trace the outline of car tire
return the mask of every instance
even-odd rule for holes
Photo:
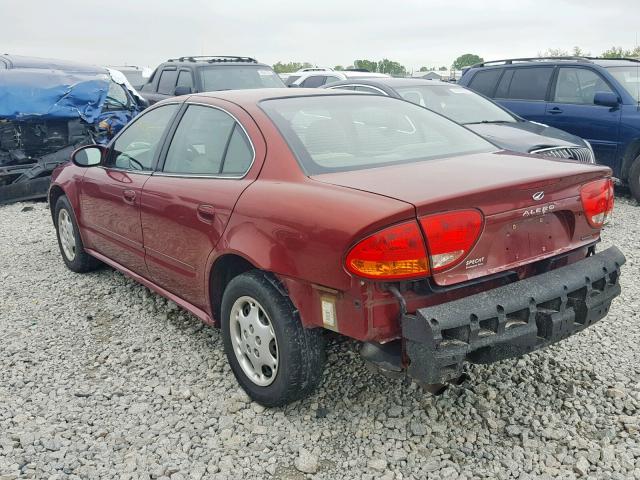
[[[629,187],[634,198],[640,203],[640,155],[634,161],[629,170],[628,181]]]
[[[67,197],[63,195],[57,201],[54,210],[54,220],[60,252],[65,265],[71,270],[77,273],[85,273],[96,269],[100,266],[101,262],[88,254],[84,249],[73,210]]]
[[[221,324],[224,348],[232,370],[239,384],[253,400],[267,407],[281,406],[303,398],[311,393],[321,382],[325,357],[322,329],[304,329],[298,314],[289,297],[276,287],[277,283],[264,272],[254,270],[239,275],[230,281],[223,294],[221,309]]]

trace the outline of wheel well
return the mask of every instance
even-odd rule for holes
[[[640,139],[636,139],[630,143],[626,150],[625,154],[623,158],[623,162],[621,171],[621,175],[623,180],[627,180],[631,166],[636,158],[640,155]]]
[[[220,313],[223,293],[226,287],[231,280],[237,276],[247,271],[254,270],[256,267],[239,255],[232,254],[228,254],[222,256],[216,260],[210,274],[210,295],[212,311],[216,325],[219,325],[220,319]]]
[[[55,215],[55,207],[57,202],[59,198],[65,194],[62,188],[56,185],[55,185],[50,188],[49,195],[49,204],[50,212],[53,218]]]

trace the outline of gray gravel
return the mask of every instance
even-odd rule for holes
[[[220,335],[179,308],[108,268],[82,276],[63,268],[46,204],[16,204],[0,208],[0,480],[20,478],[198,479],[202,478],[351,479],[591,478],[640,479],[640,248],[640,207],[629,199],[617,199],[616,215],[604,233],[605,244],[616,243],[629,259],[622,278],[623,292],[605,321],[561,344],[521,359],[471,369],[472,380],[434,399],[414,387],[369,373],[348,342],[331,344],[323,387],[311,398],[282,409],[267,410],[249,400],[236,383],[224,357]]]

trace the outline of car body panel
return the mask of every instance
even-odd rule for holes
[[[273,274],[280,288],[288,293],[305,326],[328,328],[360,340],[388,342],[401,336],[399,303],[383,283],[363,280],[347,272],[344,263],[345,254],[357,241],[390,225],[415,219],[417,215],[458,208],[481,207],[486,216],[496,216],[496,222],[487,222],[491,228],[506,225],[517,212],[534,204],[530,194],[542,186],[551,201],[558,201],[564,211],[575,207],[575,193],[580,182],[608,176],[607,168],[533,157],[498,152],[491,154],[461,156],[413,164],[307,177],[302,171],[293,153],[273,122],[260,107],[260,100],[285,96],[352,95],[355,93],[303,89],[275,89],[216,92],[175,99],[213,105],[229,102],[237,105],[235,112],[264,158],[262,166],[255,162],[245,180],[225,179],[231,186],[219,189],[192,186],[203,179],[170,185],[171,178],[150,174],[148,182],[157,182],[146,197],[147,183],[141,187],[146,222],[156,215],[150,236],[166,227],[166,255],[172,258],[163,269],[168,281],[162,282],[161,275],[139,274],[124,263],[110,257],[107,262],[183,306],[206,322],[220,322],[210,297],[200,301],[200,295],[216,294],[210,273],[218,260],[236,254],[256,268]],[[403,293],[409,311],[487,290],[505,284],[505,277],[487,276],[459,284],[455,289],[441,288],[431,291],[409,289]],[[52,195],[59,188],[67,191],[85,239],[91,227],[74,191],[80,175],[103,167],[80,168],[70,164],[55,171]],[[194,205],[203,200],[213,204],[224,196],[226,203],[222,204],[220,224],[209,228],[195,223]],[[524,278],[551,267],[537,257],[519,260],[511,265]],[[593,231],[590,239],[567,250],[562,261],[573,262],[585,257],[591,244],[598,240],[599,231]],[[189,230],[197,229],[197,246],[203,250],[195,257],[189,257],[188,244],[179,236]],[[320,308],[320,300],[334,304],[336,314],[336,324],[327,324]],[[177,266],[199,262],[209,250],[205,266],[194,274],[189,269],[179,272]],[[189,279],[202,283],[203,287],[174,288]],[[88,249],[99,258],[107,258],[89,239]],[[149,240],[150,250],[165,249],[155,237]],[[529,239],[517,238],[515,242],[530,249]],[[148,264],[156,263],[151,252],[147,252]],[[163,204],[160,192],[171,200]],[[576,216],[576,223],[586,221]]]

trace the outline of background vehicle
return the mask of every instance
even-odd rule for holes
[[[475,65],[465,72],[459,83],[496,100],[510,110],[529,120],[545,123],[576,135],[588,141],[594,149],[596,161],[612,168],[614,175],[629,185],[636,199],[640,199],[640,59],[608,59],[577,57],[552,58],[532,58],[492,61]]]
[[[556,158],[565,158],[590,163],[595,163],[592,149],[588,143],[575,136],[554,128],[525,120],[515,115],[488,99],[466,88],[439,81],[403,78],[380,78],[378,79],[351,79],[333,83],[325,88],[332,89],[343,89],[390,96],[407,100],[441,114],[469,128],[504,149],[526,153],[535,153]]]
[[[146,103],[128,83],[121,73],[101,67],[59,60],[9,55],[0,55],[0,152],[0,204],[46,197],[51,173],[58,164],[68,161],[72,151],[80,145],[92,143],[105,143],[139,112],[146,107]]]
[[[135,89],[139,90],[147,81],[150,73],[151,73],[150,69],[143,69],[142,67],[134,66],[111,66],[107,68],[119,71],[126,77],[128,81]]]
[[[390,75],[379,73],[370,72],[359,70],[344,70],[342,71],[309,71],[298,74],[298,78],[292,79],[293,75],[287,79],[287,86],[292,87],[315,88],[328,84],[342,80],[351,79],[378,78],[386,78]]]
[[[320,383],[324,358],[322,328],[363,341],[362,355],[373,364],[431,386],[459,378],[465,361],[486,363],[536,350],[581,330],[606,316],[612,299],[621,292],[618,280],[624,257],[615,247],[596,253],[601,228],[613,207],[613,188],[609,168],[505,153],[468,129],[415,104],[388,97],[317,89],[266,89],[208,93],[168,100],[146,110],[106,147],[88,146],[75,151],[72,162],[56,170],[49,197],[63,261],[73,272],[89,271],[101,260],[174,301],[208,323],[220,324],[228,360],[238,381],[253,399],[268,406],[285,404],[308,394]]]
[[[230,56],[186,56],[168,60],[156,68],[146,84],[140,89],[140,93],[152,104],[167,98],[193,93],[222,90],[284,87],[284,83],[269,65],[263,64],[250,57]]]

